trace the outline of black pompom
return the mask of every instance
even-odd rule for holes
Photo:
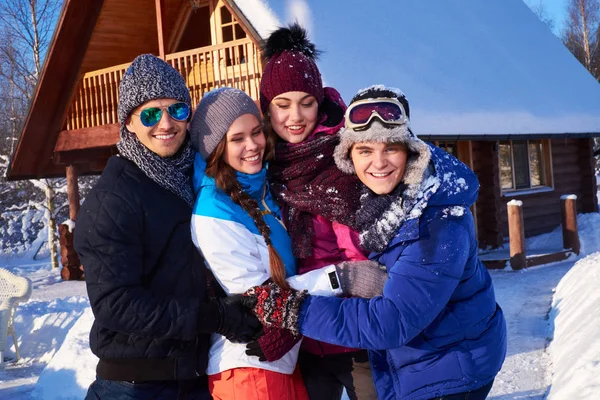
[[[284,51],[295,51],[300,52],[314,60],[316,60],[321,53],[320,51],[316,50],[315,45],[309,41],[307,31],[297,23],[293,23],[287,27],[283,27],[271,33],[268,39],[262,44],[262,52],[264,60],[268,60],[275,55],[279,54]]]

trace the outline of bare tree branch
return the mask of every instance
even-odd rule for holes
[[[564,44],[583,65],[589,71],[598,79],[600,79],[598,68],[600,53],[599,29],[600,21],[600,0],[568,0],[567,7],[568,16],[565,27],[562,33],[562,39]]]

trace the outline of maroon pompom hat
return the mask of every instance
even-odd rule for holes
[[[260,103],[262,111],[266,112],[271,101],[280,94],[293,91],[304,92],[314,96],[320,105],[324,98],[324,93],[321,75],[314,59],[319,55],[314,46],[308,39],[306,31],[296,23],[287,27],[280,28],[272,33],[263,46],[263,55],[267,61],[260,84]]]

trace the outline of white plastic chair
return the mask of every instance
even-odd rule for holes
[[[4,369],[4,354],[6,350],[7,339],[8,335],[12,336],[15,348],[16,358],[17,362],[20,358],[17,338],[13,324],[13,316],[18,303],[29,301],[32,291],[32,282],[27,278],[18,276],[5,269],[0,268],[0,370]]]

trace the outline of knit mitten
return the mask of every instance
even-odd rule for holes
[[[375,261],[368,260],[362,261],[345,261],[335,265],[340,282],[341,287],[345,296],[366,298],[370,298],[382,295],[383,291],[383,287],[388,278],[385,268]]]
[[[299,335],[298,325],[299,311],[302,303],[308,295],[306,291],[298,291],[291,289],[284,289],[273,283],[266,285],[253,287],[244,294],[258,300],[253,310],[260,322],[267,327],[281,328],[289,330],[295,335]]]
[[[301,340],[302,336],[293,335],[290,331],[283,329],[268,327],[264,329],[264,334],[257,340],[251,342],[246,345],[246,354],[249,355],[259,357],[259,361],[268,361],[270,362],[278,360],[286,354]]]

